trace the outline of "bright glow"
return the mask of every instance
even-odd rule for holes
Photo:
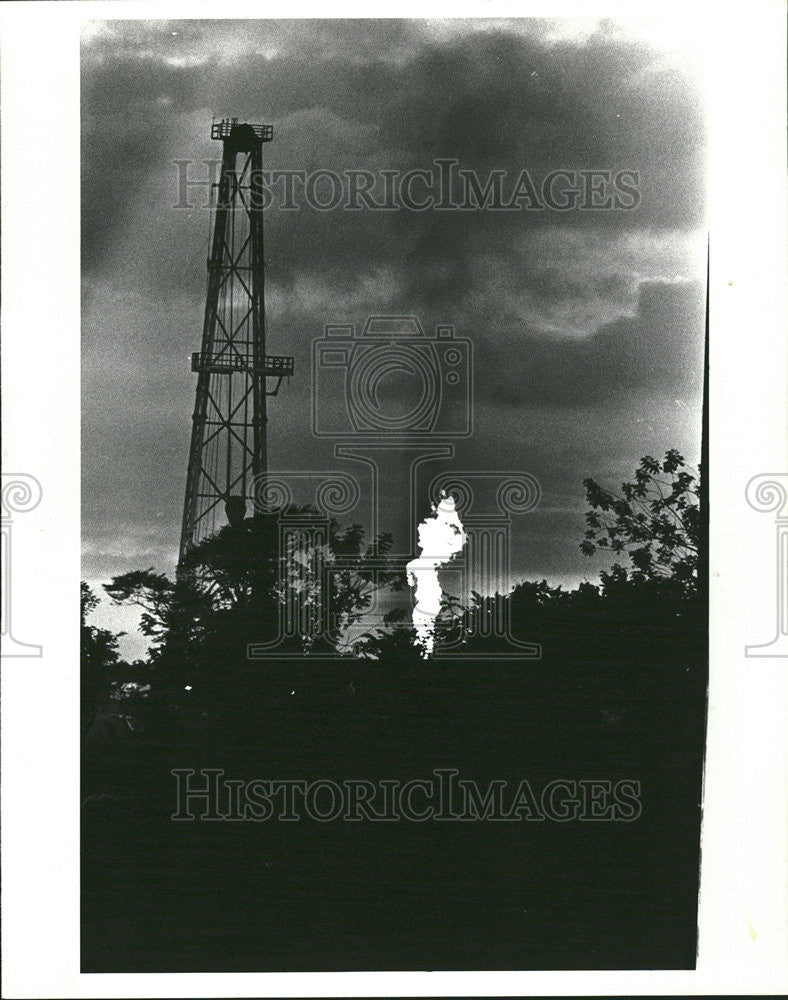
[[[418,542],[421,555],[407,564],[408,582],[414,588],[415,604],[412,615],[417,638],[425,658],[433,652],[435,623],[441,607],[442,590],[437,571],[463,549],[467,538],[456,510],[454,497],[443,495],[437,507],[433,506],[432,513],[420,525],[418,531]]]

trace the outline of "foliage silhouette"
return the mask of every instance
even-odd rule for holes
[[[650,456],[643,457],[632,481],[623,483],[619,494],[604,488],[590,478],[583,480],[590,509],[586,514],[587,531],[580,547],[584,555],[591,556],[603,548],[615,554],[627,553],[632,565],[630,576],[635,582],[669,580],[686,596],[696,592],[698,585],[698,558],[701,534],[699,481],[676,449],[669,449],[661,463]],[[614,578],[602,573],[603,587],[622,583],[621,566],[614,564]]]
[[[212,698],[230,681],[228,673],[245,662],[248,643],[275,642],[278,650],[314,657],[341,652],[363,660],[378,659],[392,664],[425,662],[419,651],[412,650],[413,631],[401,610],[390,611],[382,626],[365,631],[362,624],[378,591],[405,589],[403,569],[390,559],[391,536],[384,533],[367,545],[360,525],[342,527],[308,507],[292,506],[286,511],[287,533],[282,533],[280,516],[271,513],[236,519],[187,553],[175,582],[151,569],[118,575],[104,588],[114,602],[142,607],[141,631],[152,640],[150,661],[161,666],[178,689],[196,677]],[[498,622],[516,623],[519,639],[546,645],[546,653],[569,654],[580,645],[598,652],[647,636],[656,655],[672,635],[695,647],[704,640],[698,604],[698,552],[701,534],[697,479],[677,450],[671,448],[660,463],[649,455],[642,459],[634,477],[617,494],[588,477],[584,482],[589,507],[581,550],[588,557],[602,550],[629,557],[629,569],[617,563],[601,573],[599,586],[585,582],[572,591],[550,586],[545,580],[519,582],[509,594],[473,595],[464,608],[455,596],[445,595],[436,626],[436,648],[449,657],[452,651],[492,654],[509,648],[509,637],[482,627],[493,615]],[[290,616],[301,624],[300,632],[279,636],[288,600]]]
[[[95,718],[101,703],[109,697],[109,671],[119,663],[118,635],[108,630],[89,625],[87,619],[99,604],[99,600],[84,580],[80,585],[80,655],[81,661],[80,682],[81,698],[81,725],[83,732],[89,728]]]
[[[385,588],[402,589],[405,583],[389,555],[392,543],[391,534],[383,533],[366,545],[364,531],[358,524],[342,528],[336,521],[320,518],[312,507],[294,506],[287,510],[288,532],[282,533],[277,515],[258,515],[228,524],[193,548],[184,558],[175,581],[151,569],[126,573],[113,578],[104,588],[114,603],[142,607],[141,632],[152,639],[150,660],[161,668],[158,681],[175,691],[199,689],[212,702],[246,661],[248,644],[274,642],[278,651],[313,656],[337,653],[348,634],[371,608],[375,594]],[[286,613],[303,626],[299,634],[279,634]]]
[[[588,480],[590,512],[600,520],[583,544],[631,556],[631,571],[616,564],[595,583],[568,590],[542,580],[521,582],[505,595],[472,595],[467,608],[447,596],[436,626],[436,658],[424,660],[406,612],[390,611],[382,627],[357,635],[352,647],[339,639],[360,628],[380,586],[404,586],[404,570],[391,562],[386,537],[366,544],[361,529],[331,526],[323,546],[294,543],[279,554],[274,520],[235,522],[193,550],[175,582],[151,570],[123,574],[104,587],[113,600],[142,607],[144,632],[151,640],[151,694],[128,705],[137,734],[111,730],[83,771],[83,968],[87,971],[308,971],[357,968],[693,968],[706,686],[706,610],[695,587],[694,550],[702,527],[693,510],[696,488],[678,455],[667,454],[668,470],[645,459],[630,493],[613,496]],[[643,788],[643,815],[631,824],[474,823],[409,823],[173,823],[172,768],[222,768],[231,779],[417,780],[444,766],[481,782],[589,778],[635,778]],[[307,631],[282,644],[296,658],[249,663],[245,644],[277,636],[285,586],[293,587],[302,611],[327,594],[328,642]],[[485,634],[479,623],[503,613],[518,639],[542,644],[541,661],[507,662],[508,636]],[[478,662],[452,658],[452,650],[482,654]],[[113,658],[109,641],[91,662]]]

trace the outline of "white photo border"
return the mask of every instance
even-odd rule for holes
[[[747,658],[744,647],[771,638],[775,597],[773,520],[746,505],[744,487],[758,473],[788,472],[786,304],[785,11],[779,0],[724,2],[430,2],[365,5],[345,0],[330,7],[294,0],[286,16],[497,16],[672,17],[698,36],[709,55],[711,147],[709,174],[711,267],[710,448],[711,562],[711,671],[702,850],[699,957],[696,971],[178,974],[81,974],[79,970],[78,612],[80,568],[80,445],[79,40],[81,20],[260,17],[256,2],[32,2],[5,2],[0,10],[2,112],[3,470],[36,476],[44,492],[38,508],[15,523],[14,626],[18,638],[42,646],[41,658],[4,658],[2,674],[3,995],[17,997],[170,997],[715,994],[719,995],[781,993],[788,989],[788,896],[785,885],[788,832],[788,658]]]

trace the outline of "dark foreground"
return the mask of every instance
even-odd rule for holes
[[[216,700],[208,713],[147,708],[138,714],[136,734],[119,725],[92,734],[83,766],[82,959],[84,972],[307,971],[350,970],[694,968],[705,703],[705,669],[685,663],[484,663],[399,669],[366,662],[248,666],[233,681],[235,695]],[[177,804],[173,768],[222,768],[229,779],[427,779],[436,768],[453,768],[480,783],[527,780],[537,793],[554,778],[640,781],[642,813],[635,821],[395,822],[172,821]]]

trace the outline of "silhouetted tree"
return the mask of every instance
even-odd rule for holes
[[[628,578],[638,581],[671,581],[684,596],[697,592],[699,542],[701,530],[698,481],[693,471],[688,468],[682,455],[675,449],[670,449],[661,462],[650,456],[643,457],[632,481],[623,483],[619,493],[606,489],[590,478],[583,480],[590,509],[586,514],[587,531],[580,547],[584,555],[591,556],[601,549],[628,556],[631,564],[629,573],[617,563],[613,568],[614,575],[602,573],[603,590]]]
[[[109,671],[119,663],[118,635],[108,630],[89,625],[87,619],[99,604],[99,600],[84,580],[80,585],[81,609],[80,630],[81,686],[81,719],[83,730],[89,727],[103,702],[109,698]]]
[[[104,585],[104,589],[115,604],[141,607],[140,632],[152,640],[150,656],[152,662],[159,660],[166,649],[187,657],[198,644],[204,631],[204,618],[211,609],[210,603],[188,579],[173,582],[165,574],[155,573],[152,567],[146,570],[136,570],[113,577],[110,583]]]
[[[322,523],[316,536],[311,530],[316,513],[312,508],[293,506],[288,510],[289,530],[280,536],[280,523],[276,515],[259,515],[225,527],[190,550],[180,568],[191,577],[194,586],[209,603],[218,621],[223,617],[244,634],[251,628],[253,641],[276,640],[281,614],[284,609],[302,626],[294,645],[304,653],[334,651],[350,628],[356,625],[370,609],[375,593],[384,588],[405,586],[400,573],[387,556],[392,546],[391,534],[383,533],[365,546],[365,533],[358,524],[342,527],[334,520]],[[279,552],[280,542],[285,541],[286,550]]]
[[[235,520],[193,548],[182,561],[176,582],[152,569],[118,575],[104,588],[116,604],[135,604],[143,609],[140,630],[153,640],[151,659],[167,669],[175,686],[189,678],[211,679],[210,688],[215,692],[225,670],[244,665],[247,644],[278,640],[280,617],[285,610],[300,624],[301,633],[282,640],[275,648],[310,656],[336,652],[348,630],[359,623],[371,607],[374,595],[383,588],[405,586],[402,575],[387,557],[393,540],[385,533],[366,546],[363,529],[357,525],[342,528],[333,520],[322,526],[328,530],[320,542],[307,530],[286,532],[287,550],[279,553],[280,525],[276,515]],[[314,510],[293,507],[288,513],[307,528],[314,523]]]

